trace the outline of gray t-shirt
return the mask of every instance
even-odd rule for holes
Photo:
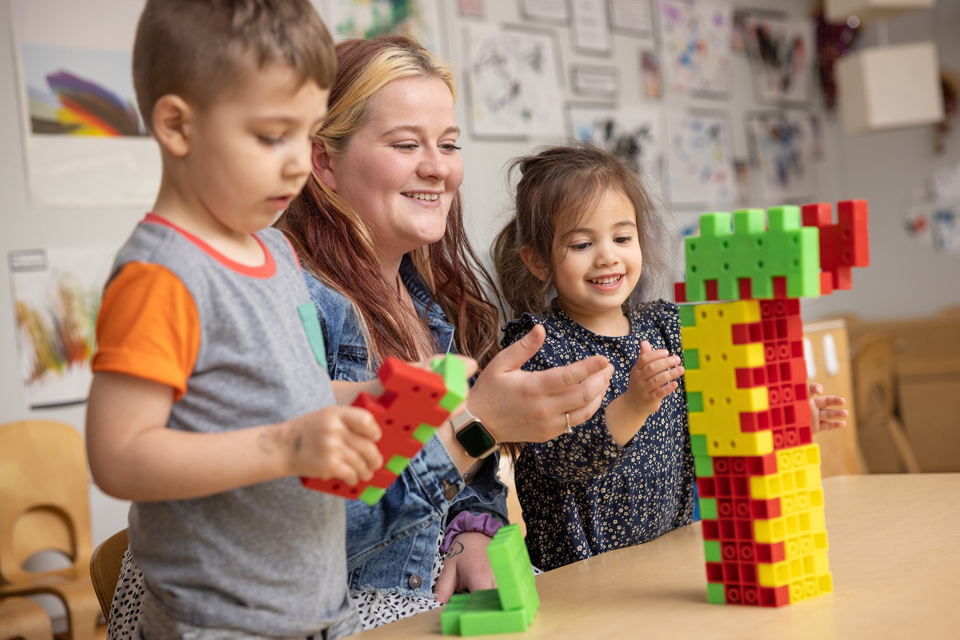
[[[350,603],[346,579],[344,502],[341,498],[305,489],[296,477],[285,477],[198,499],[134,503],[129,514],[131,552],[145,573],[147,587],[170,615],[197,626],[226,627],[272,636],[316,634],[342,616],[356,615]],[[270,228],[257,234],[268,260],[260,269],[243,268],[153,215],[135,229],[116,260],[113,277],[130,262],[154,263],[167,269],[181,282],[192,297],[199,316],[200,346],[185,395],[173,405],[167,428],[202,433],[213,433],[284,421],[335,403],[329,377],[316,356],[305,323],[315,311],[293,251],[281,232]]]

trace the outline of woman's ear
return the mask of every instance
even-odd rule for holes
[[[313,171],[322,184],[335,193],[337,189],[336,180],[332,166],[332,157],[327,151],[323,142],[314,138],[312,152],[312,159]]]
[[[528,246],[525,246],[521,248],[520,254],[523,261],[534,276],[540,280],[545,282],[547,279],[547,274],[545,268],[540,262],[532,247]]]
[[[152,114],[152,133],[162,147],[175,157],[185,157],[189,151],[192,140],[192,126],[195,115],[194,111],[188,103],[179,96],[172,94],[167,94],[158,99],[154,106]]]

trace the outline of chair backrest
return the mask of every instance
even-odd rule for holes
[[[83,437],[68,424],[50,421],[24,421],[0,425],[0,579],[14,584],[38,575],[22,569],[24,562],[38,552],[49,550],[60,551],[74,563],[70,568],[49,572],[54,575],[67,573],[87,575],[92,551],[88,493],[89,485]]]
[[[91,579],[105,618],[108,620],[113,597],[120,574],[123,555],[128,545],[127,528],[109,538],[96,547],[91,558],[90,565]]]

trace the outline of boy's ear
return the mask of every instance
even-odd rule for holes
[[[189,152],[194,111],[181,97],[173,94],[167,94],[158,99],[154,106],[152,115],[153,135],[168,152],[177,157],[183,157]]]
[[[314,138],[312,152],[312,159],[313,171],[322,184],[323,184],[332,191],[337,192],[336,178],[332,166],[332,157],[327,151],[323,142]]]
[[[547,281],[547,273],[543,266],[538,259],[532,247],[528,246],[525,246],[521,248],[520,254],[523,261],[534,276],[542,281]]]

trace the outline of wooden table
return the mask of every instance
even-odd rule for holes
[[[536,582],[542,605],[527,634],[484,637],[534,639],[687,638],[702,640],[714,638],[813,639],[960,638],[960,474],[841,476],[824,479],[830,562],[835,593],[778,609],[708,604],[700,523],[671,532],[650,543],[597,556],[538,576]],[[439,608],[353,637],[360,640],[422,638],[440,639]]]

